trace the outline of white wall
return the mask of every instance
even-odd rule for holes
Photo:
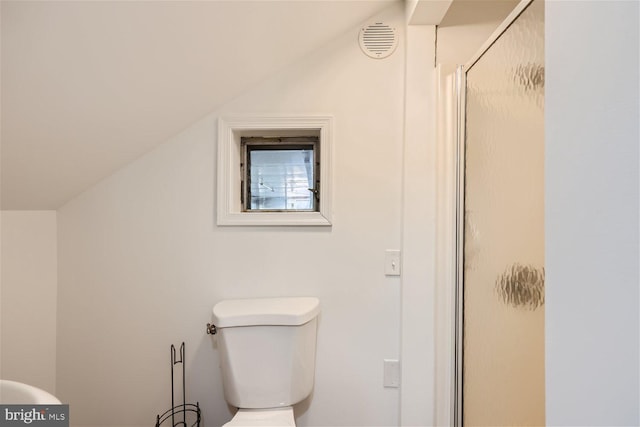
[[[434,424],[435,360],[435,329],[434,325],[435,293],[435,251],[436,229],[435,204],[436,180],[435,120],[434,95],[434,53],[435,27],[431,25],[410,25],[407,29],[407,59],[405,107],[405,154],[402,168],[404,176],[403,221],[402,247],[403,251],[402,322],[402,384],[400,424],[404,426],[429,425]]]
[[[205,425],[220,425],[232,416],[223,398],[216,343],[203,332],[215,302],[228,298],[282,295],[317,295],[323,309],[319,323],[316,383],[312,400],[297,408],[299,425],[398,425],[399,416],[399,390],[382,387],[382,359],[400,357],[400,279],[383,276],[384,249],[401,248],[403,139],[404,19],[401,5],[395,5],[379,18],[394,25],[400,33],[400,46],[391,58],[375,61],[363,55],[357,44],[358,27],[223,107],[62,207],[59,212],[59,323],[57,355],[58,395],[71,405],[74,425],[148,425],[157,413],[169,408],[169,344],[187,341],[188,401],[198,400],[204,409]],[[217,227],[214,223],[216,120],[219,116],[254,114],[314,114],[331,114],[335,117],[334,152],[334,225],[330,228],[303,228]]]
[[[57,231],[55,211],[2,211],[0,228],[1,252],[1,284],[0,288],[1,296],[0,324],[1,336],[0,378],[24,382],[55,393],[56,378],[55,374],[57,283]]]
[[[546,408],[548,425],[639,425],[639,237],[639,74],[639,3],[619,1],[597,2],[554,2],[546,2],[546,98],[545,111],[546,133],[546,335]]]

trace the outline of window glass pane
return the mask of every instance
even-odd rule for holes
[[[269,149],[251,148],[249,152],[250,178],[250,210],[315,210],[313,192],[309,190],[314,188],[314,162],[313,149]]]

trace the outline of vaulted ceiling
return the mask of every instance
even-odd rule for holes
[[[394,0],[258,1],[4,1],[1,6],[1,209],[56,209],[79,193],[151,149],[270,75],[390,6]]]

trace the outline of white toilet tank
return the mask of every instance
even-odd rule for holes
[[[290,297],[284,298],[242,299],[221,301],[213,307],[213,322],[217,329],[217,333],[225,398],[228,403],[239,408],[272,408],[290,406],[303,400],[310,395],[314,384],[317,318],[320,310],[318,299],[313,297]]]

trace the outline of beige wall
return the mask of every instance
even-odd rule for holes
[[[1,254],[0,318],[1,338],[0,343],[1,353],[0,378],[24,382],[55,393],[57,280],[57,231],[55,211],[2,211],[0,228]]]

